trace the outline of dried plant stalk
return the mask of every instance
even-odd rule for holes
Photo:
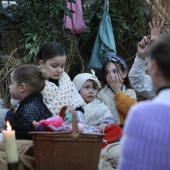
[[[6,55],[0,56],[0,98],[4,99],[5,105],[6,106],[7,106],[10,98],[9,90],[8,88],[10,81],[10,74],[15,67],[19,65],[22,61],[23,59],[18,60],[13,57],[12,58],[13,54],[18,50],[16,49],[10,54],[12,55]]]

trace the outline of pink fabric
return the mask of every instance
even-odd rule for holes
[[[61,126],[63,122],[63,118],[57,115],[56,117],[51,117],[47,119],[43,120],[42,120],[38,123],[42,123],[41,124],[46,126],[51,125],[55,126],[56,127],[60,127]]]
[[[73,13],[73,17],[72,19],[68,16],[64,16],[64,26],[66,29],[70,29],[74,34],[79,34],[83,32],[85,30],[86,26],[84,22],[82,8],[81,0],[76,0],[75,2],[77,3],[73,4],[75,3],[71,3],[67,1],[67,6],[69,9],[74,11],[76,13]]]

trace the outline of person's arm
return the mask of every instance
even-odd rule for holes
[[[152,81],[150,76],[146,74],[146,68],[147,70],[146,64],[146,60],[141,58],[141,57],[138,56],[138,53],[131,68],[128,76],[131,83],[131,85],[139,94],[148,99],[152,98],[156,95],[155,94],[153,91]]]
[[[155,22],[154,18],[149,24],[150,30],[150,36],[144,36],[143,38],[138,44],[137,52],[136,57],[129,73],[129,78],[132,86],[139,94],[148,99],[153,98],[155,95],[153,91],[152,82],[151,77],[150,76],[146,74],[146,68],[147,70],[146,63],[147,49],[150,42],[150,38],[152,40],[157,40],[160,35],[160,34],[164,21],[160,22],[159,21]]]
[[[155,95],[153,91],[152,81],[150,76],[146,74],[147,66],[146,68],[147,60],[146,62],[147,49],[148,45],[150,41],[150,40],[149,36],[144,36],[144,37],[138,44],[137,52],[136,57],[132,66],[129,73],[129,79],[131,83],[131,85],[138,93],[144,97],[149,99],[154,97]]]

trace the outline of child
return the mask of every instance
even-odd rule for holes
[[[83,122],[85,125],[84,133],[104,133],[108,134],[104,141],[107,143],[111,142],[113,143],[115,139],[119,138],[120,137],[122,133],[121,129],[117,124],[116,126],[116,121],[112,115],[108,107],[102,102],[98,99],[96,98],[98,91],[98,90],[101,86],[99,81],[97,77],[95,76],[95,72],[91,69],[92,74],[88,73],[85,73],[79,74],[74,78],[73,82],[75,85],[78,91],[86,103],[87,104],[83,107],[84,111],[83,115],[82,112],[77,112],[78,122]],[[110,126],[114,124],[111,129],[109,133],[106,132],[106,128]],[[109,138],[110,141],[105,141]],[[103,147],[105,146],[107,145],[103,145]]]
[[[66,55],[64,50],[58,43],[54,42],[48,42],[43,45],[38,54],[37,57],[39,59],[40,67],[45,69],[48,71],[49,75],[50,78],[45,82],[45,87],[43,91],[42,91],[44,102],[52,113],[53,113],[53,117],[54,116],[58,115],[59,112],[63,106],[71,106],[75,108],[79,108],[79,107],[84,105],[85,104],[82,98],[78,93],[73,83],[70,79],[69,77],[64,71],[65,66],[66,62]]]
[[[120,126],[123,126],[124,122],[125,119],[128,111],[133,104],[137,103],[136,98],[136,94],[134,90],[133,89],[129,89],[124,85],[129,82],[128,81],[127,76],[127,66],[124,61],[120,57],[116,56],[109,56],[105,58],[102,70],[103,76],[103,84],[105,85],[103,89],[98,93],[97,97],[100,99],[108,106],[117,122]]]
[[[45,85],[45,80],[48,76],[46,71],[41,69],[36,66],[30,65],[23,65],[18,67],[11,73],[11,84],[9,85],[10,93],[12,98],[20,101],[15,111],[11,110],[7,112],[5,120],[10,122],[10,126],[11,125],[13,130],[15,130],[17,139],[31,139],[31,137],[28,133],[35,130],[34,126],[32,124],[33,120],[38,121],[45,119],[52,116],[52,114],[43,102],[43,97],[40,93],[43,89]]]
[[[132,86],[139,94],[148,99],[154,98],[155,94],[153,91],[153,87],[151,78],[147,73],[146,75],[147,66],[146,68],[147,62],[146,58],[147,54],[147,50],[149,43],[159,38],[164,21],[161,22],[157,21],[157,22],[153,19],[151,23],[149,23],[150,29],[150,36],[144,36],[143,38],[138,44],[137,50],[136,57],[132,66],[129,73],[129,78]]]
[[[170,134],[170,128],[169,124],[170,120],[170,61],[170,35],[163,35],[165,36],[160,36],[160,38],[152,43],[149,49],[149,54],[147,59],[148,69],[148,74],[151,76],[153,84],[153,90],[157,96],[152,100],[143,101],[137,104],[131,108],[126,121],[124,129],[124,134],[123,139],[121,145],[121,155],[118,170],[161,170],[170,170],[170,161],[169,163],[170,154],[169,150],[170,148],[169,144]]]

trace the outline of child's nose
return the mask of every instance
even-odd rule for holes
[[[57,72],[61,72],[61,67],[58,67],[57,70]]]
[[[93,93],[94,90],[92,89],[94,88],[90,88],[90,93]]]

